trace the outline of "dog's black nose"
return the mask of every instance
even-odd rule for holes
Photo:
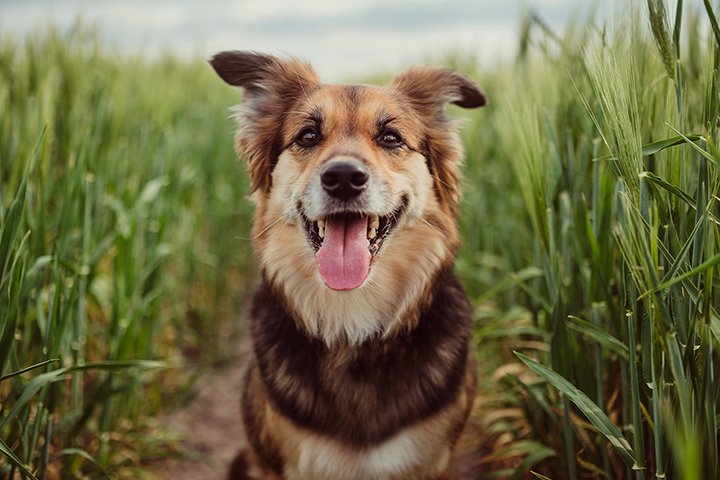
[[[364,165],[357,161],[338,161],[329,162],[322,170],[320,175],[323,188],[329,195],[342,200],[349,200],[356,197],[366,189],[369,176]]]

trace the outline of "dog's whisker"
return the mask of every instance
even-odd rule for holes
[[[249,241],[254,240],[260,237],[279,222],[285,218],[284,216],[280,216],[275,220],[268,225],[261,231],[255,235],[251,237],[234,237],[238,239]]]
[[[432,177],[434,181],[436,181],[447,188],[451,189],[452,187],[450,184],[444,181],[437,175],[431,172],[431,177]]]
[[[305,98],[309,100],[309,96],[308,96],[306,91],[305,90],[302,79],[299,72],[296,72],[296,77]]]
[[[258,238],[267,232],[267,231],[278,223],[286,217],[282,216],[281,216],[276,219],[276,220],[272,222],[267,226],[260,232],[251,238],[253,239],[253,240]]]
[[[437,234],[441,236],[443,236],[445,235],[427,220],[425,218],[421,217],[419,217],[421,221],[427,225],[429,227]]]

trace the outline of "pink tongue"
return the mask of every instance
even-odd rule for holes
[[[371,255],[368,249],[369,245],[367,238],[367,217],[346,217],[344,218],[327,218],[325,226],[324,240],[316,255],[320,274],[327,286],[335,290],[347,290],[359,287],[364,281],[368,275]]]

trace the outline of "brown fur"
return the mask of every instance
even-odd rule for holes
[[[401,74],[387,87],[321,84],[307,63],[238,51],[220,53],[210,62],[225,82],[244,88],[245,98],[237,110],[236,147],[248,164],[256,207],[253,231],[263,279],[253,302],[250,330],[255,354],[244,381],[242,410],[249,446],[234,462],[230,478],[452,479],[454,474],[455,445],[469,414],[475,391],[474,359],[470,347],[470,305],[451,269],[459,243],[457,216],[459,211],[462,152],[455,125],[443,112],[447,102],[471,109],[485,104],[485,96],[469,79],[450,70],[422,67]],[[400,217],[370,264],[369,276],[359,288],[343,291],[330,290],[321,280],[304,222],[325,218],[324,210],[338,207],[317,192],[318,173],[329,160],[353,158],[369,169],[375,190],[346,208],[381,215],[400,210]],[[296,138],[309,127],[323,140],[309,148],[303,147]],[[379,140],[388,129],[402,138],[399,148],[387,148]]]

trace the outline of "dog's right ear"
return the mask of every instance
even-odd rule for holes
[[[271,186],[272,170],[282,149],[280,134],[283,116],[296,99],[313,89],[319,82],[315,73],[309,65],[294,59],[282,60],[273,56],[243,51],[226,51],[217,54],[210,60],[210,64],[224,81],[231,85],[243,88],[245,93],[243,101],[237,112],[238,129],[236,135],[236,149],[246,160],[250,173],[252,190],[263,190],[268,191]]]

